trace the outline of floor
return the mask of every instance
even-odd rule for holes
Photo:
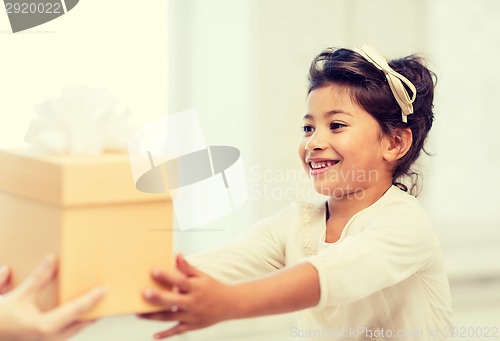
[[[500,340],[500,277],[495,278],[487,278],[473,282],[455,283],[452,287],[452,295],[454,303],[455,316],[454,321],[457,333],[455,340]]]
[[[237,321],[231,321],[222,323],[202,330],[184,334],[170,339],[172,341],[228,341],[232,340],[245,341],[290,341],[290,329],[294,323],[293,316],[276,316]],[[162,323],[145,321],[139,320],[134,317],[128,316],[124,317],[117,317],[105,319],[97,322],[72,339],[71,341],[102,341],[106,340],[133,341],[142,341],[153,340],[152,336],[154,332],[160,331],[169,327],[169,323]]]

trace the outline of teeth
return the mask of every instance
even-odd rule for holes
[[[325,161],[321,162],[310,162],[311,168],[316,169],[324,168],[335,164],[338,162],[336,161]]]

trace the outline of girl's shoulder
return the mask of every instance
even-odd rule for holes
[[[394,216],[404,217],[407,219],[416,219],[418,218],[428,220],[429,218],[427,214],[420,204],[417,198],[402,190],[395,186],[391,186],[388,190],[374,205],[372,205],[379,214]]]
[[[399,236],[403,238],[408,238],[421,241],[423,243],[437,245],[438,243],[433,224],[431,219],[415,197],[393,186],[373,205],[360,214],[355,225],[358,227],[351,232],[370,231],[391,237]]]

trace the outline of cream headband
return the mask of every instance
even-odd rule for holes
[[[413,113],[413,103],[416,98],[416,88],[407,78],[393,70],[382,56],[366,43],[362,48],[355,48],[354,50],[379,69],[385,74],[391,90],[402,111],[402,121],[406,123],[407,121],[407,116]],[[412,92],[412,97],[410,98],[408,93],[403,84],[403,82],[409,87]]]

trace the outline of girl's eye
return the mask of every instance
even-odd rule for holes
[[[314,127],[310,125],[304,125],[302,128],[303,133],[308,134],[313,133],[314,131]]]
[[[346,125],[338,122],[332,122],[330,125],[330,129],[332,130],[336,130],[346,127]]]

